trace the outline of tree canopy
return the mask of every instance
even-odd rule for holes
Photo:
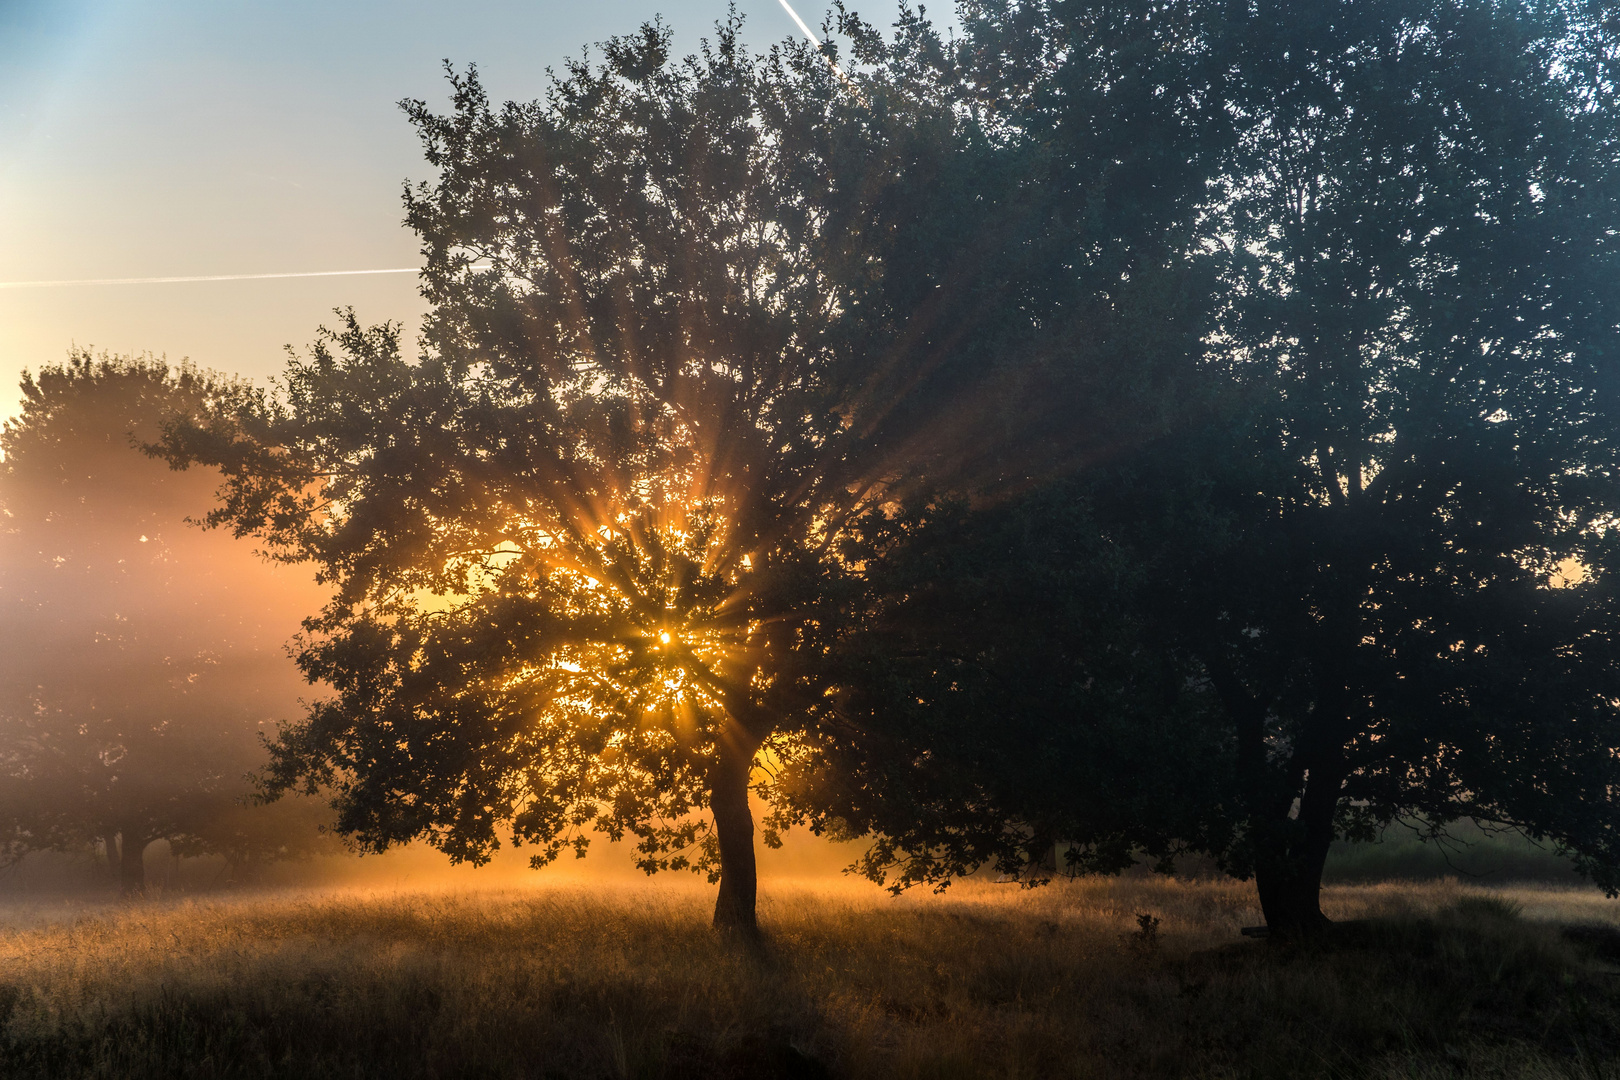
[[[1182,316],[1192,337],[1151,336],[1163,416],[1031,502],[986,506],[949,563],[920,522],[888,556],[896,571],[932,579],[872,626],[868,654],[912,655],[906,666],[878,663],[864,733],[830,732],[804,767],[796,808],[814,817],[830,804],[819,761],[925,792],[957,763],[986,812],[953,817],[843,800],[842,814],[886,837],[870,870],[898,860],[904,880],[938,880],[991,857],[1013,870],[1054,835],[1069,837],[1081,868],[1127,848],[1209,850],[1235,873],[1256,875],[1268,923],[1285,932],[1318,926],[1322,863],[1335,836],[1366,837],[1398,816],[1440,827],[1460,817],[1518,826],[1567,850],[1606,888],[1620,886],[1615,838],[1617,720],[1613,517],[1616,504],[1617,126],[1613,13],[1577,4],[1388,3],[977,6],[961,62],[969,83],[994,90],[1018,136],[1052,144],[1053,189],[1099,145],[1095,127],[1071,121],[1084,87],[1146,88],[1129,110],[1172,140],[1195,131],[1196,154],[1171,154],[1161,267],[1187,266]],[[895,775],[879,732],[931,747],[928,769]],[[1090,212],[1103,220],[1141,221],[1133,199],[1112,210],[1106,169],[1089,177]],[[932,718],[993,714],[1027,720],[995,729],[903,722],[909,700]],[[1145,794],[1173,803],[1175,812],[1112,814],[1095,806],[1098,783],[1134,809]],[[1079,281],[1091,265],[1088,217],[1067,223]],[[1050,629],[1020,641],[1011,611],[1039,612]],[[1081,691],[1123,694],[1110,709],[1060,701]],[[1120,55],[1144,58],[1128,80],[1111,76]],[[998,551],[1026,561],[1018,570],[986,563]],[[1139,155],[1106,151],[1120,173]],[[1053,666],[1029,676],[1028,659],[1043,654]],[[1031,599],[1028,578],[1054,582]],[[1153,720],[1117,726],[1137,708]]]
[[[280,558],[312,561],[336,591],[299,656],[306,675],[334,689],[276,741],[267,778],[272,790],[331,783],[342,828],[373,849],[424,836],[456,859],[485,860],[504,837],[535,847],[537,865],[588,843],[591,831],[635,838],[644,869],[695,867],[720,880],[716,924],[753,929],[755,880],[749,784],[759,753],[781,752],[828,702],[821,658],[857,585],[845,548],[858,524],[881,512],[922,462],[953,456],[936,421],[966,396],[975,367],[949,346],[973,320],[946,321],[949,299],[994,311],[959,259],[919,279],[900,263],[936,237],[922,192],[965,187],[978,158],[958,154],[960,117],[916,87],[876,108],[801,46],[750,55],[731,22],[696,56],[675,60],[661,25],[606,43],[601,64],[572,63],[543,102],[491,108],[474,73],[452,74],[454,112],[405,103],[438,179],[407,192],[408,222],[422,237],[429,315],[419,358],[402,358],[397,327],[364,328],[352,315],[289,367],[283,394],[170,433],[170,457],[220,464],[228,490],[214,521],[259,534]],[[899,310],[881,283],[897,273],[924,301]]]
[[[1210,364],[1259,404],[1227,452],[1249,463],[1214,489],[1219,508],[1242,528],[1176,602],[1181,646],[1199,658],[1238,740],[1249,851],[1269,920],[1286,925],[1320,918],[1316,896],[1328,842],[1404,814],[1516,823],[1569,847],[1606,888],[1620,886],[1615,820],[1617,721],[1613,522],[1619,475],[1614,348],[1620,317],[1620,271],[1614,246],[1620,188],[1613,14],[1580,5],[1408,2],[1262,11],[1247,31],[1230,92],[1244,126],[1216,185],[1214,228],[1226,241]]]

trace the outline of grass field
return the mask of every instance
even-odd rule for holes
[[[1137,879],[1065,882],[1033,893],[980,882],[898,900],[854,885],[767,883],[761,913],[771,939],[763,956],[737,952],[707,929],[709,890],[685,883],[544,885],[481,891],[295,891],[119,906],[37,902],[0,908],[0,1077],[736,1077],[1620,1077],[1620,969],[1600,957],[1613,943],[1596,930],[1573,942],[1559,924],[1620,927],[1620,908],[1593,892],[1545,887],[1483,891],[1449,882],[1332,888],[1327,906],[1337,919],[1364,919],[1326,947],[1290,948],[1242,939],[1237,929],[1259,921],[1249,885]]]

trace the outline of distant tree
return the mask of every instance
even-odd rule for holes
[[[173,370],[160,361],[94,358],[84,353],[23,379],[23,410],[0,434],[0,772],[0,826],[10,838],[8,859],[33,851],[100,845],[126,893],[144,889],[143,853],[152,841],[165,838],[182,850],[241,856],[241,818],[254,820],[256,854],[305,851],[320,840],[312,827],[293,828],[285,809],[243,808],[248,772],[263,761],[260,737],[296,701],[299,679],[283,648],[316,590],[294,585],[239,542],[187,526],[186,517],[206,513],[221,478],[205,469],[182,475],[141,453],[137,441],[157,438],[166,417],[199,411],[237,391],[184,366]]]
[[[964,576],[981,591],[919,590],[878,629],[913,637],[914,660],[886,699],[971,700],[984,716],[1025,715],[1033,703],[1107,683],[1137,709],[1133,686],[1159,694],[1164,758],[1111,779],[1128,806],[1147,790],[1184,803],[1181,814],[1148,814],[1101,839],[1163,851],[1174,834],[1255,880],[1268,924],[1282,934],[1321,927],[1320,874],[1334,836],[1365,837],[1395,819],[1497,821],[1554,841],[1605,889],[1619,889],[1620,665],[1615,587],[1620,313],[1620,121],[1615,14],[1603,5],[1362,0],[1353,3],[976,5],[962,62],[1013,130],[1057,144],[1052,160],[1087,162],[1097,127],[1065,119],[1098,94],[1144,90],[1133,107],[1147,121],[1184,100],[1183,118],[1214,137],[1195,157],[1191,222],[1184,254],[1213,272],[1191,313],[1202,342],[1164,387],[1167,419],[1063,483],[1073,510],[1043,515],[1000,551],[1035,555],[1027,573],[1072,597],[1029,604],[1052,631],[1032,633],[1064,691],[1016,678],[1028,655],[989,613],[1023,603],[1022,571],[981,566]],[[1055,832],[1088,843],[1099,835],[1068,820],[1047,755],[1057,754],[1083,808],[1100,778],[1086,754],[1126,763],[1119,743],[1070,738],[1086,706],[1052,704],[1049,726],[1017,724],[932,743],[930,776],[965,766],[988,809],[943,833],[923,814],[900,822],[869,799],[856,825],[888,833],[911,878],[947,878],[986,853],[1018,861],[1017,843]],[[1134,23],[1141,67],[1112,79],[1119,50],[1094,48],[1097,31]],[[1132,221],[1143,202],[1129,191],[1117,212],[1104,183],[1090,205],[1104,237],[1115,212]],[[889,553],[898,568],[937,551],[917,529]],[[1159,657],[1163,679],[1144,684],[1144,664],[1117,665],[1119,644]],[[1129,174],[1135,145],[1105,138],[1102,160]],[[992,536],[1009,508],[989,507],[967,535]],[[892,709],[868,712],[872,732],[899,721]],[[1076,228],[1075,251],[1089,253],[1095,232]],[[950,657],[964,659],[973,679],[951,676]],[[916,637],[928,622],[949,633]]]
[[[334,688],[275,743],[269,790],[332,784],[340,828],[371,850],[423,836],[457,860],[485,861],[504,836],[537,847],[536,865],[587,845],[590,831],[636,838],[640,867],[702,869],[719,882],[715,924],[754,931],[756,879],[750,778],[762,753],[784,750],[829,704],[820,658],[859,577],[843,548],[923,463],[952,459],[967,426],[942,427],[975,375],[963,334],[988,338],[998,297],[978,290],[985,249],[948,242],[1000,219],[1000,207],[981,201],[977,216],[954,212],[975,195],[958,113],[927,98],[928,87],[849,89],[811,49],[748,55],[728,23],[699,56],[676,62],[663,27],[606,43],[602,66],[572,63],[543,102],[491,109],[475,76],[455,77],[452,115],[406,103],[439,179],[408,194],[409,222],[422,238],[429,314],[421,359],[402,359],[396,328],[364,329],[352,316],[288,369],[283,396],[169,435],[171,458],[220,464],[230,487],[214,521],[260,535],[280,558],[313,561],[336,592],[299,657],[307,676]]]

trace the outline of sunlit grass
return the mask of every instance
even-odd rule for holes
[[[1478,890],[1449,882],[1332,888],[1325,906],[1338,919],[1375,919],[1331,949],[1292,950],[1241,939],[1238,928],[1259,922],[1249,885],[1133,879],[1065,883],[1032,892],[979,882],[896,900],[859,885],[777,882],[764,888],[760,916],[771,938],[764,957],[731,949],[709,930],[710,891],[686,882],[555,884],[485,891],[293,891],[113,907],[41,903],[0,908],[0,1076],[236,1076],[601,1077],[1618,1076],[1617,976],[1561,936],[1555,921],[1620,925],[1615,904],[1588,890]],[[1140,932],[1139,914],[1159,919],[1151,940]]]

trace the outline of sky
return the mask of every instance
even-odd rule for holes
[[[547,68],[661,13],[685,53],[727,13],[724,0],[126,0],[0,0],[0,282],[325,271],[416,266],[417,242],[402,225],[401,184],[432,176],[396,103],[404,97],[448,105],[441,62],[477,63],[492,99],[533,100],[545,92]],[[262,381],[282,369],[286,346],[304,347],[337,306],[353,305],[364,322],[399,321],[413,332],[424,310],[412,273],[387,275],[168,284],[0,288],[0,418],[16,413],[20,372],[63,360],[74,346],[119,354],[148,353]],[[736,0],[749,41],[761,47],[798,32],[777,0]],[[896,0],[850,4],[880,26],[893,21]],[[812,28],[822,25],[825,0],[801,0],[793,5]]]

